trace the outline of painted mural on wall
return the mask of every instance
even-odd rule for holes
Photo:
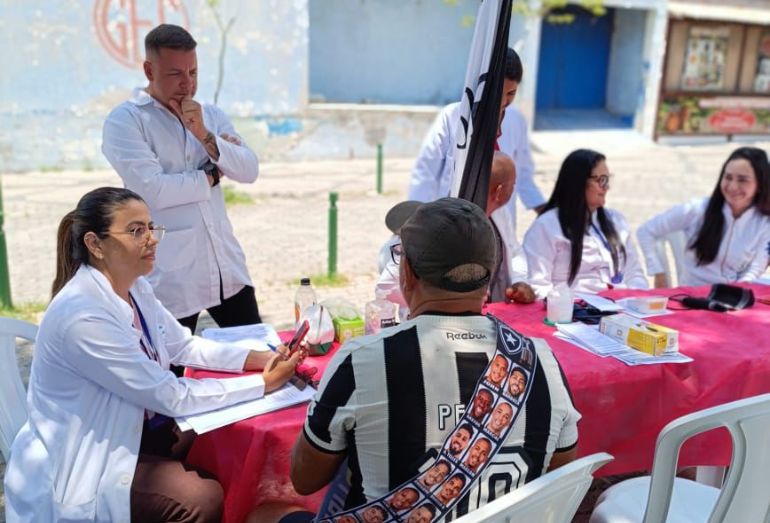
[[[759,97],[753,98],[715,97],[709,98],[680,96],[682,97],[666,97],[661,101],[657,124],[657,135],[758,134],[770,134],[770,98]]]

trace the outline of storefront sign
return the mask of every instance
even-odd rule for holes
[[[689,97],[665,97],[661,102],[657,125],[658,135],[698,135],[721,134],[770,134],[770,98],[758,98],[717,97],[711,98]]]

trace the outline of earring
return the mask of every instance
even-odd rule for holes
[[[96,257],[101,260],[102,258],[103,260],[103,254],[99,253],[98,254],[97,252]]]

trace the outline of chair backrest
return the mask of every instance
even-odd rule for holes
[[[767,475],[770,468],[770,445],[767,440],[770,429],[770,393],[729,403],[684,416],[668,424],[661,432],[657,441],[649,493],[644,523],[665,522],[671,499],[679,451],[684,441],[697,434],[720,427],[726,427],[731,435],[733,446],[732,460],[718,500],[709,519],[709,523],[726,522],[770,522],[770,497],[767,493]]]
[[[546,474],[492,502],[485,505],[456,520],[456,523],[535,521],[539,523],[567,523],[571,522],[593,479],[593,472],[614,458],[610,454],[604,453],[597,453],[574,461]]]
[[[658,257],[663,263],[664,269],[669,285],[674,286],[680,285],[685,272],[684,259],[684,254],[687,246],[684,232],[680,231],[674,231],[655,243],[655,247]],[[674,259],[676,274],[676,282],[671,271],[666,250],[666,244],[668,244]]]
[[[10,447],[15,436],[27,419],[27,411],[26,394],[18,367],[16,351],[16,339],[21,338],[34,343],[38,329],[36,325],[21,320],[0,317],[0,451],[7,463],[10,457]]]

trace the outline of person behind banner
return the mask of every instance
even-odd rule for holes
[[[245,256],[235,236],[227,214],[221,177],[241,183],[253,183],[258,175],[259,165],[257,156],[237,134],[232,123],[220,108],[196,101],[199,73],[195,40],[186,29],[172,24],[160,24],[146,35],[143,69],[148,85],[134,90],[130,98],[119,105],[108,115],[103,128],[102,152],[127,187],[144,197],[153,217],[168,228],[166,242],[157,250],[157,264],[148,279],[159,299],[180,323],[195,333],[199,314],[205,308],[220,327],[247,325],[261,322],[253,285],[247,269]]]
[[[486,207],[486,213],[492,223],[498,253],[501,253],[491,277],[487,300],[492,303],[503,302],[532,303],[535,299],[535,293],[531,286],[526,282],[527,276],[526,259],[524,253],[515,236],[515,231],[510,220],[510,212],[505,206],[509,200],[516,182],[516,168],[511,158],[500,152],[496,152],[492,161]],[[399,305],[400,311],[409,310],[399,285],[400,279],[399,265],[401,257],[401,247],[400,242],[391,246],[391,259],[382,272],[375,288],[375,293],[380,294],[386,299]],[[408,216],[400,216],[405,221],[419,206],[410,201],[398,204],[388,213],[389,217],[398,210],[409,210]],[[406,315],[402,315],[402,320],[406,319]]]
[[[665,266],[656,248],[656,243],[673,233],[683,233],[685,248],[682,259],[683,273],[677,275],[679,286],[695,286],[708,284],[753,281],[764,273],[770,261],[770,165],[765,151],[755,147],[741,147],[732,152],[722,167],[716,186],[709,198],[697,198],[676,206],[648,220],[637,230],[637,238],[647,266],[647,273],[653,277],[655,288],[671,286],[664,271]]]
[[[562,164],[554,189],[540,216],[534,221],[525,235],[523,245],[527,257],[528,279],[539,298],[544,298],[556,284],[565,283],[577,291],[596,293],[612,288],[646,289],[649,285],[640,264],[630,228],[622,213],[604,207],[606,195],[610,188],[611,175],[604,155],[593,150],[579,149],[569,154]]]
[[[148,207],[137,194],[127,189],[106,187],[88,192],[60,222],[57,243],[57,270],[50,303],[39,327],[28,388],[29,418],[14,439],[11,456],[5,476],[5,499],[7,521],[172,521],[219,522],[222,516],[223,490],[215,478],[182,462],[195,434],[180,432],[172,418],[209,411],[257,398],[282,386],[293,375],[302,353],[286,356],[282,345],[279,354],[254,351],[193,336],[177,322],[155,296],[145,277],[154,267],[156,250],[165,229],[152,221]],[[226,379],[203,379],[177,378],[168,368],[173,363],[237,373],[265,368],[264,373]]]
[[[501,104],[502,115],[497,142],[499,150],[513,160],[518,174],[518,182],[514,194],[506,204],[506,215],[515,239],[516,234],[516,198],[520,199],[525,208],[538,211],[546,201],[534,180],[535,167],[532,157],[528,133],[528,124],[521,112],[512,105],[523,77],[523,69],[520,57],[511,47],[506,52]],[[449,195],[454,174],[456,143],[453,135],[459,122],[461,105],[458,101],[444,107],[435,120],[425,137],[411,174],[408,199],[426,202]]]
[[[446,198],[422,205],[400,229],[403,250],[400,285],[410,307],[412,319],[374,335],[353,339],[339,348],[329,363],[292,452],[291,479],[296,491],[304,496],[317,491],[331,482],[345,458],[351,483],[344,505],[349,508],[386,499],[391,490],[410,480],[419,485],[420,471],[436,451],[447,452],[443,444],[469,417],[463,414],[487,368],[478,364],[485,357],[487,366],[498,348],[498,322],[480,312],[497,259],[494,232],[483,211],[473,203],[455,198]],[[452,511],[456,516],[472,510],[553,468],[574,459],[578,440],[577,423],[580,416],[574,407],[559,365],[545,344],[536,346],[537,369],[527,395],[537,404],[516,419],[503,442],[504,455],[498,454],[488,460],[489,465],[468,487],[468,492]],[[286,518],[298,513],[297,507],[285,507]],[[489,482],[489,470],[505,480]],[[259,507],[252,515],[251,521],[262,521]]]

